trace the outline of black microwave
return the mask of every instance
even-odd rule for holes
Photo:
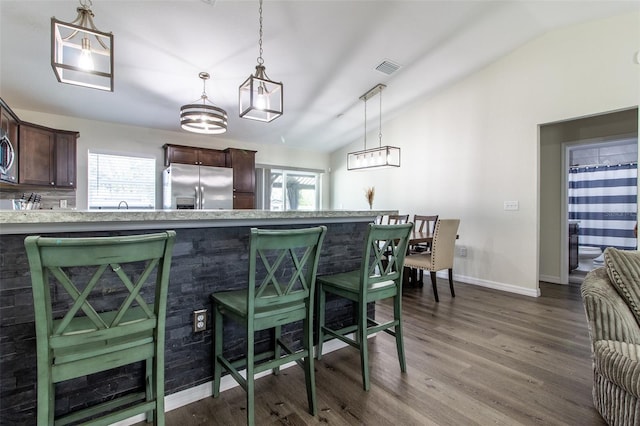
[[[15,183],[17,182],[17,151],[16,149],[17,145],[12,144],[8,133],[4,129],[0,129],[0,181]]]

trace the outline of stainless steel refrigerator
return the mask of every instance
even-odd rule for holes
[[[168,209],[233,209],[233,170],[229,168],[191,165],[174,163],[163,171],[163,208]]]

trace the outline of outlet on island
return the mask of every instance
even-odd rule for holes
[[[206,330],[207,316],[207,309],[202,309],[193,311],[193,333],[201,332]]]

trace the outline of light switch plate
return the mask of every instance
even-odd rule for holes
[[[516,201],[504,201],[504,210],[507,211],[514,211],[519,210],[519,203],[516,199]]]

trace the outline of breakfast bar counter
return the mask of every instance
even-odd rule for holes
[[[193,311],[203,309],[212,312],[210,293],[247,287],[249,231],[250,227],[273,228],[297,228],[321,225],[328,226],[320,257],[318,275],[338,273],[359,268],[367,226],[379,215],[396,214],[395,210],[280,212],[253,210],[167,210],[145,211],[124,210],[104,211],[37,210],[33,211],[0,211],[0,376],[0,418],[12,425],[35,425],[36,393],[36,348],[31,283],[24,241],[27,234],[66,237],[85,237],[139,234],[174,229],[177,235],[173,253],[166,318],[165,385],[167,398],[180,391],[180,396],[194,388],[200,388],[212,380],[212,330],[210,322],[202,332],[193,332]],[[63,411],[90,403],[108,400],[118,394],[140,386],[138,370],[123,370],[116,383],[90,377],[86,381],[65,383],[58,386],[56,408]],[[354,319],[351,303],[334,300],[327,303],[327,321],[337,326],[350,325]],[[243,354],[245,337],[240,329],[225,329],[225,341],[231,343],[224,348],[231,356]],[[300,328],[284,330],[297,340]],[[268,344],[269,336],[265,335],[256,340],[258,345]]]
[[[395,213],[395,211],[378,210],[358,211],[337,210],[315,211],[279,211],[257,210],[93,210],[61,210],[28,210],[0,211],[0,235],[40,232],[68,232],[110,230],[137,230],[167,228],[174,229],[200,227],[204,228],[215,227],[251,226],[304,224],[320,224],[344,222],[370,222],[376,217]]]

